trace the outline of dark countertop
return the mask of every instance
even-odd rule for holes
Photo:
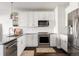
[[[27,33],[17,36],[13,36],[15,35],[9,36],[3,35],[2,40],[1,42],[0,40],[0,45],[4,44],[10,41],[18,38],[24,35],[34,34],[38,34],[36,33]]]
[[[3,35],[2,40],[0,43],[0,45],[3,44],[4,44],[10,41],[18,38],[22,36],[21,35],[19,36],[9,36]]]
[[[19,36],[9,36],[3,35],[2,40],[1,42],[0,40],[0,45],[6,43],[10,41],[18,38],[24,35],[28,35],[32,34],[35,35],[33,34],[37,35],[36,34],[38,35],[38,33],[26,33],[24,34],[23,34]],[[57,34],[55,33],[48,33],[51,34]]]

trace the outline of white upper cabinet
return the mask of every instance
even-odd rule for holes
[[[26,16],[27,19],[26,20],[27,22],[26,23],[28,27],[38,27],[38,20],[50,20],[54,20],[54,12],[50,11],[27,11],[29,12],[25,12],[27,13]],[[50,22],[51,22],[52,21],[50,21]]]
[[[48,11],[41,11],[43,12],[38,12],[38,20],[49,20],[50,16],[50,12]]]
[[[26,14],[28,13],[25,12],[19,12],[18,15],[19,13],[18,18],[18,25],[21,26],[27,27],[26,26],[28,25],[26,24],[27,20]]]
[[[32,23],[33,17],[32,15],[34,14],[30,12],[26,12],[26,23],[27,27],[32,27]]]
[[[39,16],[39,12],[35,11],[33,17],[33,27],[38,27],[38,22]]]

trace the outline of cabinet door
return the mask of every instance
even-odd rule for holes
[[[33,15],[33,27],[38,27],[38,23],[39,17],[39,12],[35,11]]]
[[[27,38],[26,40],[26,35],[24,35],[24,48],[26,48],[26,44]]]
[[[61,40],[61,48],[65,51],[67,51],[67,42],[63,40]]]
[[[21,38],[18,38],[17,41],[17,55],[20,56],[22,52],[22,45]]]
[[[38,45],[38,35],[36,34],[33,35],[33,40],[32,45],[33,47],[37,47]]]
[[[67,43],[68,45],[67,40],[67,36],[61,36],[61,48],[65,51],[67,52]]]
[[[4,56],[5,54],[4,45],[0,45],[0,56]]]
[[[25,44],[24,40],[25,40],[24,36],[22,36],[18,38],[17,41],[17,55],[20,56],[24,50],[25,48]]]
[[[37,34],[28,34],[30,35],[26,35],[26,39],[27,39],[26,43],[26,47],[37,47],[38,45],[38,38]]]
[[[61,41],[61,47],[63,50],[64,44],[62,38]]]
[[[56,47],[56,35],[52,34],[50,34],[50,46],[55,47]]]
[[[26,37],[26,41],[27,39],[26,43],[26,47],[32,47],[33,40],[33,36],[31,34],[27,34]]]
[[[63,49],[67,52],[67,42],[66,39],[63,43],[64,47],[63,45]]]
[[[26,46],[25,43],[26,45],[26,40],[25,42],[26,39],[24,34],[22,37],[22,45],[24,50]]]

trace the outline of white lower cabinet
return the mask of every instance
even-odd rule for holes
[[[17,55],[20,56],[24,50],[26,46],[25,45],[26,41],[25,43],[26,38],[25,40],[25,36],[25,35],[18,38],[17,39]]]
[[[0,56],[4,56],[4,45],[1,44],[0,47]]]
[[[52,47],[56,47],[56,35],[54,34],[50,34],[50,46]]]
[[[26,37],[27,41],[26,39],[26,47],[37,47],[38,45],[38,35],[36,34],[27,34]]]
[[[61,48],[65,51],[67,52],[67,46],[68,48],[67,44],[68,46],[67,40],[67,36],[65,35],[61,35]]]
[[[57,42],[56,47],[59,49],[61,49],[61,39],[59,34],[57,34],[57,37],[56,44]]]
[[[66,53],[68,49],[68,42],[67,35],[59,34],[61,35],[54,34],[50,34],[50,46],[53,47],[57,47],[58,49],[62,48]]]
[[[22,53],[24,51],[25,47],[37,47],[38,46],[38,34],[27,34],[20,37],[19,38],[17,38],[17,55],[20,56]],[[50,45],[51,47],[57,47],[58,48],[58,46],[60,46],[60,48],[62,48],[65,51],[67,52],[67,45],[68,43],[67,43],[67,36],[64,35],[60,35],[60,37],[57,38],[57,35],[56,34],[50,34]],[[60,42],[61,43],[61,47],[60,44],[58,42]],[[61,41],[61,42],[60,41]]]
[[[35,34],[33,36],[33,44],[32,42],[33,46],[33,47],[37,47],[38,45],[38,36],[39,35]]]
[[[27,34],[26,37],[27,38],[26,41],[26,47],[30,47],[32,44],[32,40],[33,36],[31,34]]]

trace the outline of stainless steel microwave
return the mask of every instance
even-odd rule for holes
[[[38,27],[48,27],[49,25],[49,21],[47,20],[38,20]]]

